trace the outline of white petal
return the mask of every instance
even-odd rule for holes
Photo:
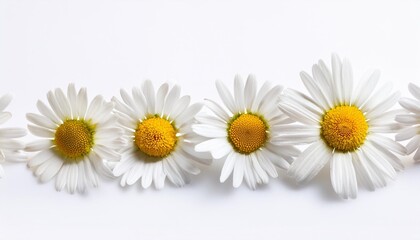
[[[370,140],[380,146],[390,150],[401,155],[406,155],[407,150],[406,149],[405,147],[398,143],[386,137],[376,134],[371,134],[369,137]]]
[[[13,115],[9,112],[1,112],[0,115],[0,124],[2,124],[8,121],[12,116]]]
[[[44,116],[32,113],[27,113],[26,116],[27,120],[38,126],[53,130],[54,129],[55,129],[59,126],[50,119]]]
[[[342,64],[340,59],[338,55],[334,54],[332,56],[332,69],[333,83],[333,87],[334,85],[333,91],[335,94],[335,105],[337,105],[341,103],[343,98],[342,85],[341,87],[342,79],[341,81],[342,72],[341,67],[342,69]]]
[[[139,180],[142,176],[144,172],[145,166],[145,164],[141,162],[137,162],[137,163],[132,166],[134,167],[132,167],[127,175],[127,177],[126,181],[128,185],[132,185]]]
[[[185,181],[183,174],[180,172],[175,163],[170,156],[167,159],[167,160],[162,161],[163,167],[165,172],[166,171],[167,172],[167,176],[168,178],[175,186],[180,187],[184,186],[186,182]]]
[[[72,117],[72,113],[70,104],[62,89],[57,88],[55,91],[55,97],[61,111],[66,118],[70,118]]]
[[[156,189],[162,189],[164,186],[166,175],[163,170],[163,165],[161,160],[159,163],[158,161],[155,165],[153,176],[153,181]]]
[[[25,129],[19,128],[1,128],[0,131],[0,137],[7,138],[19,138],[24,136],[28,133],[27,132]]]
[[[51,91],[50,90],[47,94],[47,98],[50,105],[55,114],[61,119],[64,119],[68,116],[65,116],[56,98],[55,94]]]
[[[256,151],[256,157],[260,165],[267,173],[270,177],[274,178],[278,177],[278,174],[276,169],[272,162],[267,158],[265,156],[262,151]]]
[[[40,152],[31,158],[29,159],[28,164],[29,167],[32,168],[42,164],[46,161],[53,157],[54,153],[52,150],[45,150]]]
[[[56,180],[55,187],[57,191],[61,191],[67,184],[67,177],[69,170],[69,164],[64,164],[57,174]]]
[[[181,97],[174,105],[169,115],[171,117],[169,118],[175,119],[186,110],[190,102],[190,96],[186,96],[188,95]]]
[[[190,106],[181,114],[175,119],[175,122],[176,126],[180,127],[181,126],[193,119],[200,110],[202,109],[203,105],[202,103],[195,103]]]
[[[373,119],[377,117],[379,117],[386,111],[396,104],[399,98],[400,98],[400,93],[398,92],[393,93],[393,94],[383,101],[379,103],[374,107],[373,107],[372,111],[367,112],[366,115],[368,118],[369,119]]]
[[[225,139],[219,138],[215,138],[217,139],[211,139],[200,143],[195,146],[195,150],[198,152],[207,152],[212,151],[225,145],[229,145],[228,141]]]
[[[247,110],[251,110],[251,112],[253,102],[256,96],[257,84],[255,75],[251,74],[250,74],[247,79],[247,81],[245,85],[244,93],[245,99],[245,106]]]
[[[352,163],[352,156],[349,154],[338,153],[334,153],[334,154],[331,160],[331,165],[330,169],[331,179],[332,185],[336,193],[341,197],[345,199],[352,198],[357,198],[357,182],[356,177],[355,170]]]
[[[408,156],[409,155],[413,153],[414,151],[420,147],[420,135],[418,136],[413,137],[407,145],[406,147],[407,151]]]
[[[262,100],[259,107],[258,112],[260,112],[265,115],[269,115],[267,114],[271,113],[269,112],[277,109],[274,109],[277,103],[281,92],[282,92],[283,88],[282,86],[277,85],[270,89],[270,90]]]
[[[396,177],[396,172],[392,165],[387,161],[385,159],[381,158],[379,153],[377,152],[380,151],[370,144],[372,143],[366,142],[365,143],[361,149],[364,153],[364,154],[375,167],[390,178],[393,179]]]
[[[10,103],[12,99],[12,95],[8,94],[6,94],[0,97],[0,112],[3,112]]]
[[[144,166],[144,170],[142,178],[142,182],[141,183],[143,188],[148,188],[151,184],[153,179],[154,165],[155,164],[145,164]]]
[[[157,92],[156,99],[156,101],[155,112],[161,114],[164,108],[165,100],[168,92],[169,86],[167,83],[165,83],[161,85]]]
[[[362,79],[359,83],[354,95],[355,97],[353,101],[356,106],[363,106],[372,94],[379,80],[380,76],[380,71],[378,70],[374,70],[376,71],[366,73],[362,78]]]
[[[180,168],[189,173],[193,175],[196,175],[200,173],[200,169],[193,165],[185,156],[176,152],[173,152],[173,158]]]
[[[236,106],[235,111],[231,113],[233,113],[238,111],[240,112],[244,112],[246,108],[245,104],[244,95],[244,84],[240,75],[236,75],[234,81],[234,94]]]
[[[321,89],[319,85],[310,75],[305,72],[301,72],[300,75],[301,79],[309,93],[314,98],[315,102],[319,103],[324,109],[328,109],[331,108],[330,104],[326,95],[328,92],[323,89]]]
[[[92,101],[90,104],[86,113],[85,118],[88,120],[92,119],[92,118],[97,112],[101,110],[104,103],[104,100],[102,96],[101,95],[97,95]]]
[[[168,115],[171,112],[174,105],[178,100],[180,96],[180,86],[176,85],[169,91],[169,92],[165,102],[164,107],[162,112],[164,115]]]
[[[120,93],[121,97],[126,105],[128,105],[131,109],[136,111],[137,109],[136,104],[134,102],[133,98],[128,94],[126,90],[122,89],[120,89]]]
[[[200,123],[216,126],[220,128],[227,128],[227,122],[220,119],[220,118],[213,116],[208,115],[206,116],[196,116],[195,119]]]
[[[63,121],[59,119],[56,114],[41,101],[38,100],[37,103],[37,107],[40,113],[57,124],[61,124],[62,122]]]
[[[262,181],[262,183],[267,184],[269,181],[269,177],[268,175],[261,166],[257,158],[256,159],[256,154],[249,154],[251,155],[246,155],[245,160],[246,161],[251,161],[252,163],[253,168],[255,171],[255,172],[259,177]]]
[[[321,90],[322,95],[323,94],[325,99],[326,105],[325,105],[328,109],[333,107],[334,105],[334,94],[332,91],[332,86],[331,73],[325,64],[322,60],[319,60],[318,65],[313,65],[312,70],[312,74],[314,79]]]
[[[205,99],[206,101],[206,106],[211,110],[212,110],[215,115],[221,119],[221,120],[226,121],[231,118],[230,117],[226,112],[220,105],[213,101],[209,99]]]
[[[127,155],[129,156],[125,156],[125,157],[122,161],[117,164],[113,170],[113,174],[118,177],[126,173],[131,170],[134,166],[135,168],[136,161],[140,161],[135,158],[135,155]]]
[[[84,193],[86,189],[86,186],[85,171],[83,162],[79,162],[77,165],[78,169],[78,178],[77,191],[80,193]]]
[[[420,161],[420,148],[419,148],[413,157],[413,160],[416,161]]]
[[[395,117],[395,121],[405,124],[410,125],[420,124],[420,115],[412,114],[400,114]]]
[[[88,102],[87,97],[87,93],[86,88],[81,88],[78,93],[77,98],[77,116],[81,117],[82,118],[85,116],[87,108]]]
[[[374,190],[377,188],[380,188],[386,186],[386,181],[384,177],[384,174],[376,167],[375,166],[364,153],[363,151],[357,151],[356,154],[357,154],[357,158],[354,163],[356,165],[354,165],[362,179],[364,180],[367,185],[369,189]]]
[[[420,114],[420,105],[418,101],[416,100],[411,99],[407,98],[401,98],[399,101],[400,105],[404,108],[410,111],[411,112],[418,114]]]
[[[261,101],[265,98],[267,93],[271,88],[271,84],[268,82],[264,82],[264,83],[257,93],[256,97],[253,102],[251,110],[252,112],[256,112],[260,107]]]
[[[221,172],[220,178],[220,182],[225,182],[226,180],[231,174],[234,168],[236,160],[236,158],[237,152],[236,154],[233,150],[232,152],[230,152],[226,159]]]
[[[147,102],[148,111],[146,112],[150,113],[154,113],[155,107],[155,101],[156,103],[154,87],[151,81],[150,80],[146,80],[143,85],[143,89],[142,87],[143,93]]]
[[[34,152],[35,152],[47,149],[52,147],[52,143],[53,144],[51,140],[36,140],[36,141],[26,144],[25,149],[25,151]]]
[[[78,183],[78,168],[77,164],[68,164],[69,168],[67,178],[67,191],[72,194],[76,191]]]
[[[410,139],[414,137],[417,133],[417,127],[409,127],[400,131],[395,137],[396,141],[402,141]]]
[[[313,177],[317,175],[318,173],[325,165],[331,158],[332,156],[331,150],[325,144],[322,139],[312,144],[293,162],[288,171],[288,175],[296,179],[297,182],[303,182],[310,181]]]
[[[353,74],[350,62],[349,61],[347,58],[344,58],[342,66],[342,70],[341,75],[342,73],[341,82],[342,80],[341,84],[343,96],[343,99],[344,103],[348,104],[350,103],[353,89]]]
[[[227,137],[227,132],[226,128],[222,128],[204,124],[194,124],[192,127],[193,131],[198,134],[205,137],[212,138],[218,138]]]
[[[46,182],[52,179],[58,172],[63,164],[63,161],[56,156],[55,156],[48,160],[49,164],[48,166],[40,177],[40,179],[42,182]]]
[[[224,84],[224,83],[218,80],[216,82],[216,87],[220,97],[225,105],[229,110],[231,113],[235,113],[237,108],[235,104],[234,98],[233,98],[231,94],[227,88]]]
[[[253,190],[255,190],[257,186],[257,181],[256,176],[252,168],[251,163],[252,165],[251,161],[245,161],[244,177],[249,187]]]
[[[420,87],[412,83],[409,83],[408,88],[410,92],[416,99],[420,101]]]
[[[86,181],[92,184],[93,187],[97,187],[98,185],[98,176],[96,172],[95,172],[93,168],[94,168],[89,158],[85,157],[86,158],[82,161],[84,166],[85,176]]]
[[[68,86],[67,91],[67,97],[71,108],[72,114],[71,118],[77,118],[77,95],[74,83],[70,83]]]
[[[243,180],[245,167],[245,162],[246,160],[245,155],[239,154],[237,154],[234,168],[233,173],[233,187],[236,188],[240,186]]]
[[[39,137],[48,138],[54,138],[55,134],[55,131],[50,130],[45,128],[39,127],[32,125],[28,125],[28,130],[34,135]]]
[[[2,149],[13,150],[22,150],[24,147],[24,143],[20,141],[12,139],[1,139],[0,137],[0,145]]]

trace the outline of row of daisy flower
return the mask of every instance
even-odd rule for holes
[[[224,182],[233,174],[233,187],[239,187],[244,180],[250,188],[255,189],[258,184],[265,184],[278,176],[277,168],[286,170],[288,175],[300,183],[310,181],[329,162],[331,181],[334,191],[342,198],[356,198],[359,183],[363,183],[371,190],[386,186],[388,181],[396,178],[396,172],[404,169],[400,157],[414,153],[413,160],[420,160],[420,87],[410,83],[409,90],[416,99],[402,98],[388,83],[377,87],[379,80],[379,71],[371,72],[354,88],[351,65],[347,59],[342,60],[336,55],[332,55],[331,71],[322,60],[313,66],[312,75],[302,71],[300,75],[309,95],[266,82],[258,89],[256,78],[251,74],[244,83],[240,76],[235,77],[233,95],[222,82],[216,81],[216,88],[224,105],[209,99],[205,99],[207,110],[202,111],[203,103],[190,104],[190,96],[181,96],[179,85],[162,84],[156,91],[151,81],[145,81],[140,88],[134,87],[131,92],[121,89],[121,97],[106,101],[100,94],[89,103],[85,87],[77,91],[73,83],[69,85],[66,93],[58,88],[47,93],[48,105],[41,101],[36,102],[39,113],[27,113],[29,132],[42,139],[24,145],[18,138],[26,136],[26,130],[18,128],[0,128],[0,163],[6,161],[25,162],[43,183],[55,178],[55,186],[58,191],[65,189],[71,193],[85,191],[88,186],[98,187],[99,176],[121,177],[121,187],[139,182],[146,189],[153,183],[157,189],[163,188],[167,177],[175,186],[181,187],[190,181],[190,176],[200,174],[200,168],[211,163],[213,159],[224,161],[219,181]],[[4,111],[11,100],[10,94],[0,98],[0,125],[11,118],[11,114]],[[387,133],[397,133],[394,140],[387,137]],[[399,101],[403,109],[391,109]],[[410,140],[405,147],[396,141]],[[27,157],[25,152],[35,152]],[[0,164],[0,176],[4,174]]]

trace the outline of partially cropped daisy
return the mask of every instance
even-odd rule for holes
[[[121,176],[121,186],[131,185],[141,180],[142,188],[148,188],[153,182],[156,190],[164,187],[166,177],[175,185],[180,187],[189,182],[189,174],[195,175],[201,173],[196,163],[209,164],[211,160],[204,154],[199,154],[193,151],[198,137],[191,131],[191,125],[197,112],[201,110],[203,104],[197,103],[190,105],[190,96],[180,96],[180,88],[177,84],[171,89],[167,83],[160,86],[156,93],[152,81],[146,80],[141,88],[133,87],[131,95],[123,89],[120,91],[123,102],[113,97],[121,126],[125,129],[125,136],[129,145],[122,150],[123,157],[113,170],[115,176]]]
[[[37,101],[37,108],[41,114],[27,113],[27,119],[32,123],[27,126],[33,135],[43,138],[27,145],[26,150],[40,152],[28,160],[28,165],[42,182],[48,181],[55,177],[56,188],[59,192],[66,187],[67,191],[71,193],[85,191],[87,186],[98,186],[98,174],[110,177],[114,176],[107,161],[117,161],[120,157],[117,151],[125,144],[122,138],[122,129],[116,127],[116,116],[112,113],[114,105],[112,102],[107,102],[98,94],[89,105],[86,89],[82,88],[77,94],[74,84],[69,84],[66,96],[61,88],[47,93],[49,107],[41,101]]]
[[[311,96],[290,89],[286,91],[280,102],[279,107],[292,118],[302,124],[298,130],[290,129],[282,140],[288,141],[298,144],[311,144],[304,151],[291,165],[287,173],[299,182],[309,181],[328,163],[330,163],[330,173],[332,185],[336,193],[343,198],[356,198],[358,190],[357,179],[365,182],[371,190],[386,186],[387,180],[396,178],[396,170],[402,170],[403,166],[399,158],[394,153],[405,155],[405,148],[396,142],[382,135],[381,133],[393,133],[398,125],[394,121],[395,112],[389,109],[399,100],[399,92],[392,92],[392,88],[389,84],[377,89],[376,88],[380,75],[379,70],[365,76],[365,80],[360,82],[357,88],[353,89],[353,76],[351,66],[347,59],[341,61],[338,56],[332,55],[332,73],[321,59],[312,69],[313,77],[305,72],[300,73],[302,80]]]
[[[26,130],[19,128],[0,128],[0,179],[4,176],[4,171],[2,165],[5,161],[12,162],[20,162],[26,160],[26,156],[21,151],[24,147],[23,143],[15,138],[22,137],[26,135]],[[0,124],[3,124],[9,120],[13,115],[9,112],[5,112],[6,107],[11,103],[12,96],[7,94],[0,97]]]
[[[400,114],[396,116],[396,121],[397,121],[404,125],[404,127],[396,136],[396,141],[402,141],[411,139],[406,146],[407,150],[407,154],[411,154],[416,151],[413,157],[414,161],[420,161],[420,87],[412,83],[410,83],[408,87],[409,91],[416,99],[405,98],[401,98],[399,101],[400,105],[408,111],[410,112],[405,114]]]
[[[255,189],[257,184],[268,183],[270,177],[274,178],[278,176],[275,165],[283,169],[287,169],[293,156],[299,154],[298,150],[290,144],[280,142],[275,139],[284,129],[288,129],[291,119],[281,112],[276,106],[278,97],[282,90],[281,86],[272,86],[266,81],[259,90],[254,76],[250,75],[245,84],[238,74],[234,82],[234,92],[233,96],[222,82],[217,81],[216,86],[219,94],[226,108],[224,108],[212,100],[207,100],[207,107],[215,114],[196,118],[200,123],[193,126],[193,130],[203,137],[203,142],[197,145],[195,150],[201,152],[211,152],[214,159],[224,159],[225,161],[219,181],[223,182],[233,173],[233,187],[239,187],[244,179],[250,188]]]

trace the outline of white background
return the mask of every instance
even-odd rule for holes
[[[348,57],[353,62],[354,76],[358,79],[367,69],[378,68],[382,71],[381,80],[395,82],[394,86],[406,96],[408,82],[420,83],[420,2],[416,1],[268,1],[190,1],[78,0],[68,1],[0,0],[0,95],[9,92],[14,95],[14,100],[8,109],[15,115],[5,126],[26,126],[25,112],[37,112],[35,105],[37,99],[45,100],[47,91],[57,87],[65,88],[69,82],[75,82],[77,87],[86,86],[91,100],[94,95],[102,94],[108,99],[119,92],[119,88],[130,88],[148,77],[157,85],[167,81],[180,83],[183,93],[191,95],[194,101],[200,101],[205,97],[219,101],[214,85],[215,79],[222,79],[232,88],[235,73],[245,75],[255,73],[260,83],[266,80],[305,91],[299,77],[300,70],[311,71],[311,65],[321,58],[329,62],[332,51]],[[142,190],[138,185],[122,190],[116,181],[103,180],[100,187],[84,195],[61,193],[55,191],[53,182],[40,185],[24,164],[5,165],[6,177],[0,180],[0,239],[260,239],[420,239],[420,166],[407,157],[403,159],[406,169],[388,187],[372,192],[361,189],[357,200],[344,201],[338,198],[331,188],[328,168],[306,186],[297,186],[281,174],[280,179],[271,179],[270,184],[251,191],[245,186],[233,190],[230,179],[224,185],[218,182],[221,163],[217,162],[194,178],[191,184],[179,189],[167,184],[161,192],[152,189]],[[26,142],[34,138],[28,135]]]

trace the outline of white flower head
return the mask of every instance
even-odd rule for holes
[[[393,133],[399,125],[393,120],[397,111],[389,109],[398,101],[400,94],[392,91],[392,86],[386,84],[380,88],[376,88],[380,74],[378,70],[365,75],[365,79],[359,83],[358,87],[353,90],[353,75],[350,63],[347,59],[342,60],[336,55],[332,55],[332,73],[322,60],[312,67],[312,77],[305,72],[301,73],[302,81],[310,94],[309,96],[291,89],[286,90],[280,101],[279,108],[301,124],[298,131],[292,132],[282,140],[298,143],[310,144],[304,151],[291,165],[288,174],[299,182],[310,181],[329,162],[332,185],[336,193],[343,198],[356,198],[358,190],[357,179],[364,182],[372,190],[386,186],[388,180],[396,178],[396,170],[402,170],[403,166],[399,158],[394,153],[405,155],[406,151],[404,147],[396,142],[382,135],[381,133]]]
[[[399,141],[410,140],[406,146],[407,150],[407,154],[411,154],[415,152],[413,159],[416,161],[420,161],[420,87],[412,83],[410,83],[408,87],[409,91],[413,95],[415,99],[407,98],[401,98],[399,101],[400,105],[408,111],[408,113],[396,115],[396,121],[397,121],[404,125],[403,129],[396,135],[396,140]]]
[[[105,101],[103,97],[98,94],[89,105],[86,89],[82,87],[77,94],[74,84],[69,84],[66,96],[60,88],[48,92],[47,96],[50,108],[41,101],[36,102],[40,114],[28,113],[27,118],[30,123],[27,128],[33,135],[43,138],[27,145],[26,151],[40,152],[28,160],[28,166],[43,183],[55,177],[57,191],[61,191],[65,187],[69,193],[84,192],[87,186],[98,187],[98,174],[109,177],[114,177],[110,168],[110,162],[119,160],[120,156],[117,151],[125,144],[122,138],[123,130],[116,126],[117,118],[112,112],[114,107],[114,103]]]
[[[17,139],[26,135],[26,130],[21,128],[0,128],[0,178],[4,177],[4,171],[2,165],[5,162],[21,162],[26,160],[26,155],[21,151],[24,147],[23,143]],[[7,94],[0,97],[0,124],[3,124],[9,120],[13,115],[9,112],[4,111],[10,103],[12,99],[12,95]]]
[[[234,92],[233,96],[222,82],[217,81],[216,86],[219,94],[226,108],[207,98],[207,107],[215,114],[196,117],[200,124],[193,125],[193,130],[203,137],[203,142],[197,145],[195,150],[199,152],[211,152],[214,159],[226,159],[220,177],[222,183],[233,173],[233,187],[239,187],[244,179],[250,188],[256,189],[257,184],[269,183],[269,177],[276,178],[278,174],[275,166],[287,170],[293,157],[299,155],[300,151],[290,144],[278,140],[279,136],[284,130],[289,128],[292,121],[289,117],[281,112],[277,107],[278,98],[283,88],[278,85],[272,86],[266,81],[258,91],[257,82],[254,75],[249,75],[245,85],[241,77],[237,75],[234,81]]]
[[[209,165],[212,160],[205,154],[195,153],[194,148],[197,142],[197,136],[192,132],[191,127],[195,115],[203,108],[201,103],[190,104],[190,95],[180,96],[180,88],[177,84],[171,88],[167,82],[161,85],[156,92],[151,81],[147,80],[143,84],[141,88],[133,87],[131,96],[127,91],[120,89],[122,101],[114,97],[116,111],[119,116],[119,123],[125,130],[125,134],[128,144],[121,152],[123,157],[113,170],[114,176],[121,176],[121,186],[131,185],[141,180],[141,187],[148,188],[153,182],[156,190],[164,187],[166,177],[177,187],[183,186],[190,181],[190,174],[195,175],[200,174],[199,164]]]

